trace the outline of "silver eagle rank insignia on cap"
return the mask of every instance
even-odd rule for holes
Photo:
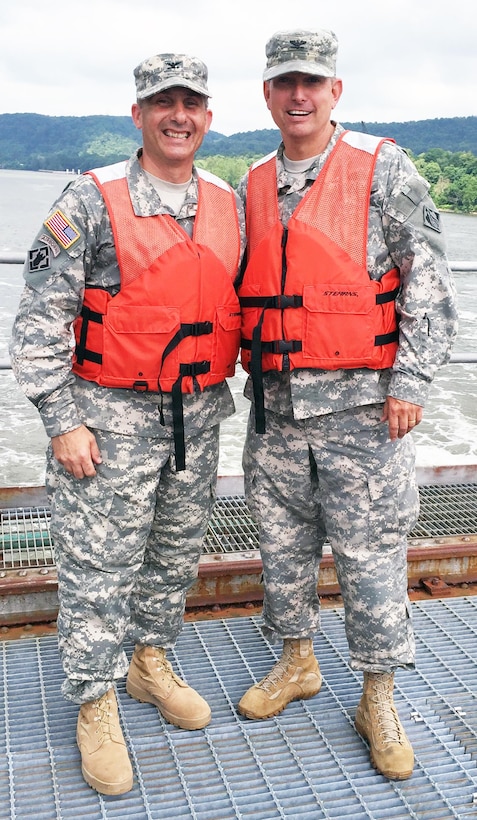
[[[338,46],[336,35],[330,30],[323,29],[315,32],[301,30],[276,32],[267,43],[266,48],[267,64],[263,76],[264,81],[268,81],[283,74],[291,72],[297,72],[327,77],[336,77],[336,58]]]
[[[137,101],[143,100],[155,94],[175,86],[187,88],[203,96],[210,97],[207,86],[208,70],[204,62],[197,58],[183,54],[166,53],[156,55],[146,59],[134,69]]]

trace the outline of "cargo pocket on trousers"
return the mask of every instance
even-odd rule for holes
[[[400,522],[400,515],[395,488],[387,483],[383,476],[369,475],[368,480],[369,503],[368,518],[368,537],[370,545],[374,543],[377,549],[381,550],[385,548],[395,549],[399,543],[401,531]]]
[[[56,553],[61,549],[76,555],[78,560],[86,560],[92,544],[99,545],[107,536],[109,518],[114,505],[116,495],[113,488],[98,475],[92,478],[76,479],[64,470],[62,466],[56,462],[53,466],[50,462],[50,490],[49,495],[51,510],[51,533]]]

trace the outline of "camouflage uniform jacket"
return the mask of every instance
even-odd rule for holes
[[[171,394],[142,394],[126,389],[105,388],[77,377],[71,371],[71,324],[80,312],[85,286],[105,288],[113,294],[119,291],[120,276],[109,216],[98,187],[89,175],[83,175],[65,189],[53,206],[49,216],[59,210],[70,224],[60,244],[45,226],[40,229],[26,263],[24,277],[26,281],[13,329],[10,351],[15,376],[30,401],[38,407],[47,434],[51,437],[70,431],[83,423],[90,427],[124,434],[162,438],[172,436]],[[228,384],[224,382],[198,393],[183,395],[185,433],[187,437],[230,416],[235,408]],[[127,162],[126,173],[133,209],[138,216],[173,213],[162,201],[139,163],[140,150]],[[191,237],[197,206],[198,188],[197,173],[195,169],[184,202],[176,219]],[[243,247],[245,243],[243,208],[236,196]],[[159,408],[162,401],[165,424],[161,426]]]
[[[396,265],[401,272],[401,292],[396,303],[400,319],[400,335],[399,348],[393,368],[384,370],[357,369],[332,371],[301,369],[286,373],[271,372],[264,374],[265,407],[277,413],[301,419],[383,401],[387,395],[424,406],[436,369],[448,360],[457,329],[456,299],[455,288],[449,267],[439,215],[428,193],[429,185],[419,174],[403,149],[391,143],[384,143],[378,155],[371,192],[368,231],[367,264],[370,278],[379,280],[386,271]],[[327,147],[306,172],[298,175],[287,172],[283,162],[284,145],[280,145],[277,155],[277,180],[280,217],[284,225],[317,177],[343,129],[338,123]],[[245,203],[248,175],[244,175],[237,192]],[[252,398],[251,384],[248,379],[245,396]]]

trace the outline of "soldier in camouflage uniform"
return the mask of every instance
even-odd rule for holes
[[[127,692],[138,700],[155,704],[167,721],[187,729],[203,728],[210,720],[210,708],[204,699],[175,675],[166,655],[181,631],[187,591],[197,576],[199,557],[215,496],[220,422],[234,413],[234,403],[226,379],[182,394],[185,465],[178,470],[171,392],[101,385],[72,371],[72,330],[81,312],[86,289],[105,291],[108,299],[121,292],[121,278],[129,272],[119,265],[117,242],[128,251],[135,238],[113,234],[111,217],[96,179],[86,173],[73,182],[59,197],[36,237],[25,268],[25,286],[14,325],[10,351],[16,379],[39,411],[51,443],[48,450],[46,484],[52,512],[51,528],[55,546],[59,591],[58,637],[66,679],[62,687],[65,697],[80,705],[77,738],[82,757],[82,772],[88,784],[104,794],[119,794],[132,788],[133,774],[119,722],[113,682],[128,673]],[[236,193],[222,181],[193,167],[194,155],[210,125],[206,67],[198,58],[164,53],[144,61],[135,70],[137,101],[132,108],[133,121],[142,132],[143,145],[128,162],[100,170],[103,177],[120,175],[130,219],[165,221],[194,255],[205,256],[191,241],[199,205],[205,189],[226,197],[230,223],[225,227],[218,209],[206,214],[209,224],[229,233],[236,266],[229,270],[220,262],[220,274],[236,305],[234,367],[240,339],[240,310],[233,284],[245,243],[243,207]],[[122,646],[126,635],[137,644],[130,665]],[[176,264],[169,277],[181,276],[186,294],[188,269]],[[209,269],[203,272],[205,291]],[[167,286],[168,267],[162,271]]]
[[[439,216],[428,194],[428,186],[402,149],[388,140],[379,145],[370,187],[357,206],[364,214],[364,273],[375,285],[393,267],[397,270],[398,286],[394,303],[399,320],[394,364],[386,366],[307,367],[302,358],[294,368],[293,350],[301,350],[301,339],[294,349],[285,336],[268,342],[266,334],[268,315],[280,313],[283,324],[296,306],[271,298],[269,268],[263,251],[253,279],[253,252],[238,292],[244,315],[260,304],[255,332],[261,331],[262,359],[283,350],[270,367],[243,363],[253,372],[244,392],[252,402],[244,454],[246,499],[259,526],[264,584],[263,628],[270,641],[283,641],[283,655],[267,676],[247,690],[237,709],[250,719],[265,718],[280,713],[290,701],[318,694],[322,679],[311,641],[319,626],[318,570],[325,538],[330,541],[343,598],[351,667],[364,673],[364,690],[356,715],[356,729],[369,743],[372,764],[387,777],[401,780],[412,775],[414,755],[392,701],[394,669],[414,667],[415,650],[407,590],[407,537],[418,517],[414,443],[409,433],[419,423],[436,369],[448,360],[457,325],[454,286],[448,264]],[[254,165],[238,187],[245,204],[249,245],[252,227],[263,221],[271,191],[262,194],[260,216],[255,215],[258,182],[251,201],[251,179],[268,161],[273,167],[282,245],[290,248],[293,216],[322,173],[340,138],[372,151],[376,142],[370,135],[349,133],[330,117],[343,86],[336,76],[337,39],[332,31],[278,32],[267,42],[264,97],[283,138],[276,154]],[[351,218],[331,196],[321,212],[308,217],[337,231]],[[292,251],[275,254],[277,277],[285,281],[294,273]],[[346,337],[348,315],[342,318],[341,337]],[[308,291],[298,292],[298,306],[304,302]],[[296,239],[293,253],[300,253],[300,239]],[[320,321],[330,320],[325,310]]]

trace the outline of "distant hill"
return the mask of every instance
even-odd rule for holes
[[[356,123],[340,122],[345,128],[391,138],[416,156],[438,147],[451,152],[469,151],[477,156],[477,116],[472,117],[435,119],[400,123],[368,123],[362,122]],[[245,154],[267,154],[279,145],[280,137],[277,128],[235,133],[228,137],[212,132],[207,134],[200,152],[201,157],[220,153],[226,156],[239,156]]]
[[[140,135],[129,117],[112,116],[56,117],[28,113],[0,114],[0,168],[34,170],[44,169],[51,170],[73,169],[83,171],[89,168],[126,159],[140,142]],[[417,156],[434,148],[455,152],[467,151],[477,155],[477,116],[458,118],[445,118],[397,123],[342,123],[345,127],[391,138]],[[220,155],[231,157],[264,155],[277,148],[280,137],[276,128],[236,133],[228,137],[212,130],[207,134],[199,153],[201,157]]]

